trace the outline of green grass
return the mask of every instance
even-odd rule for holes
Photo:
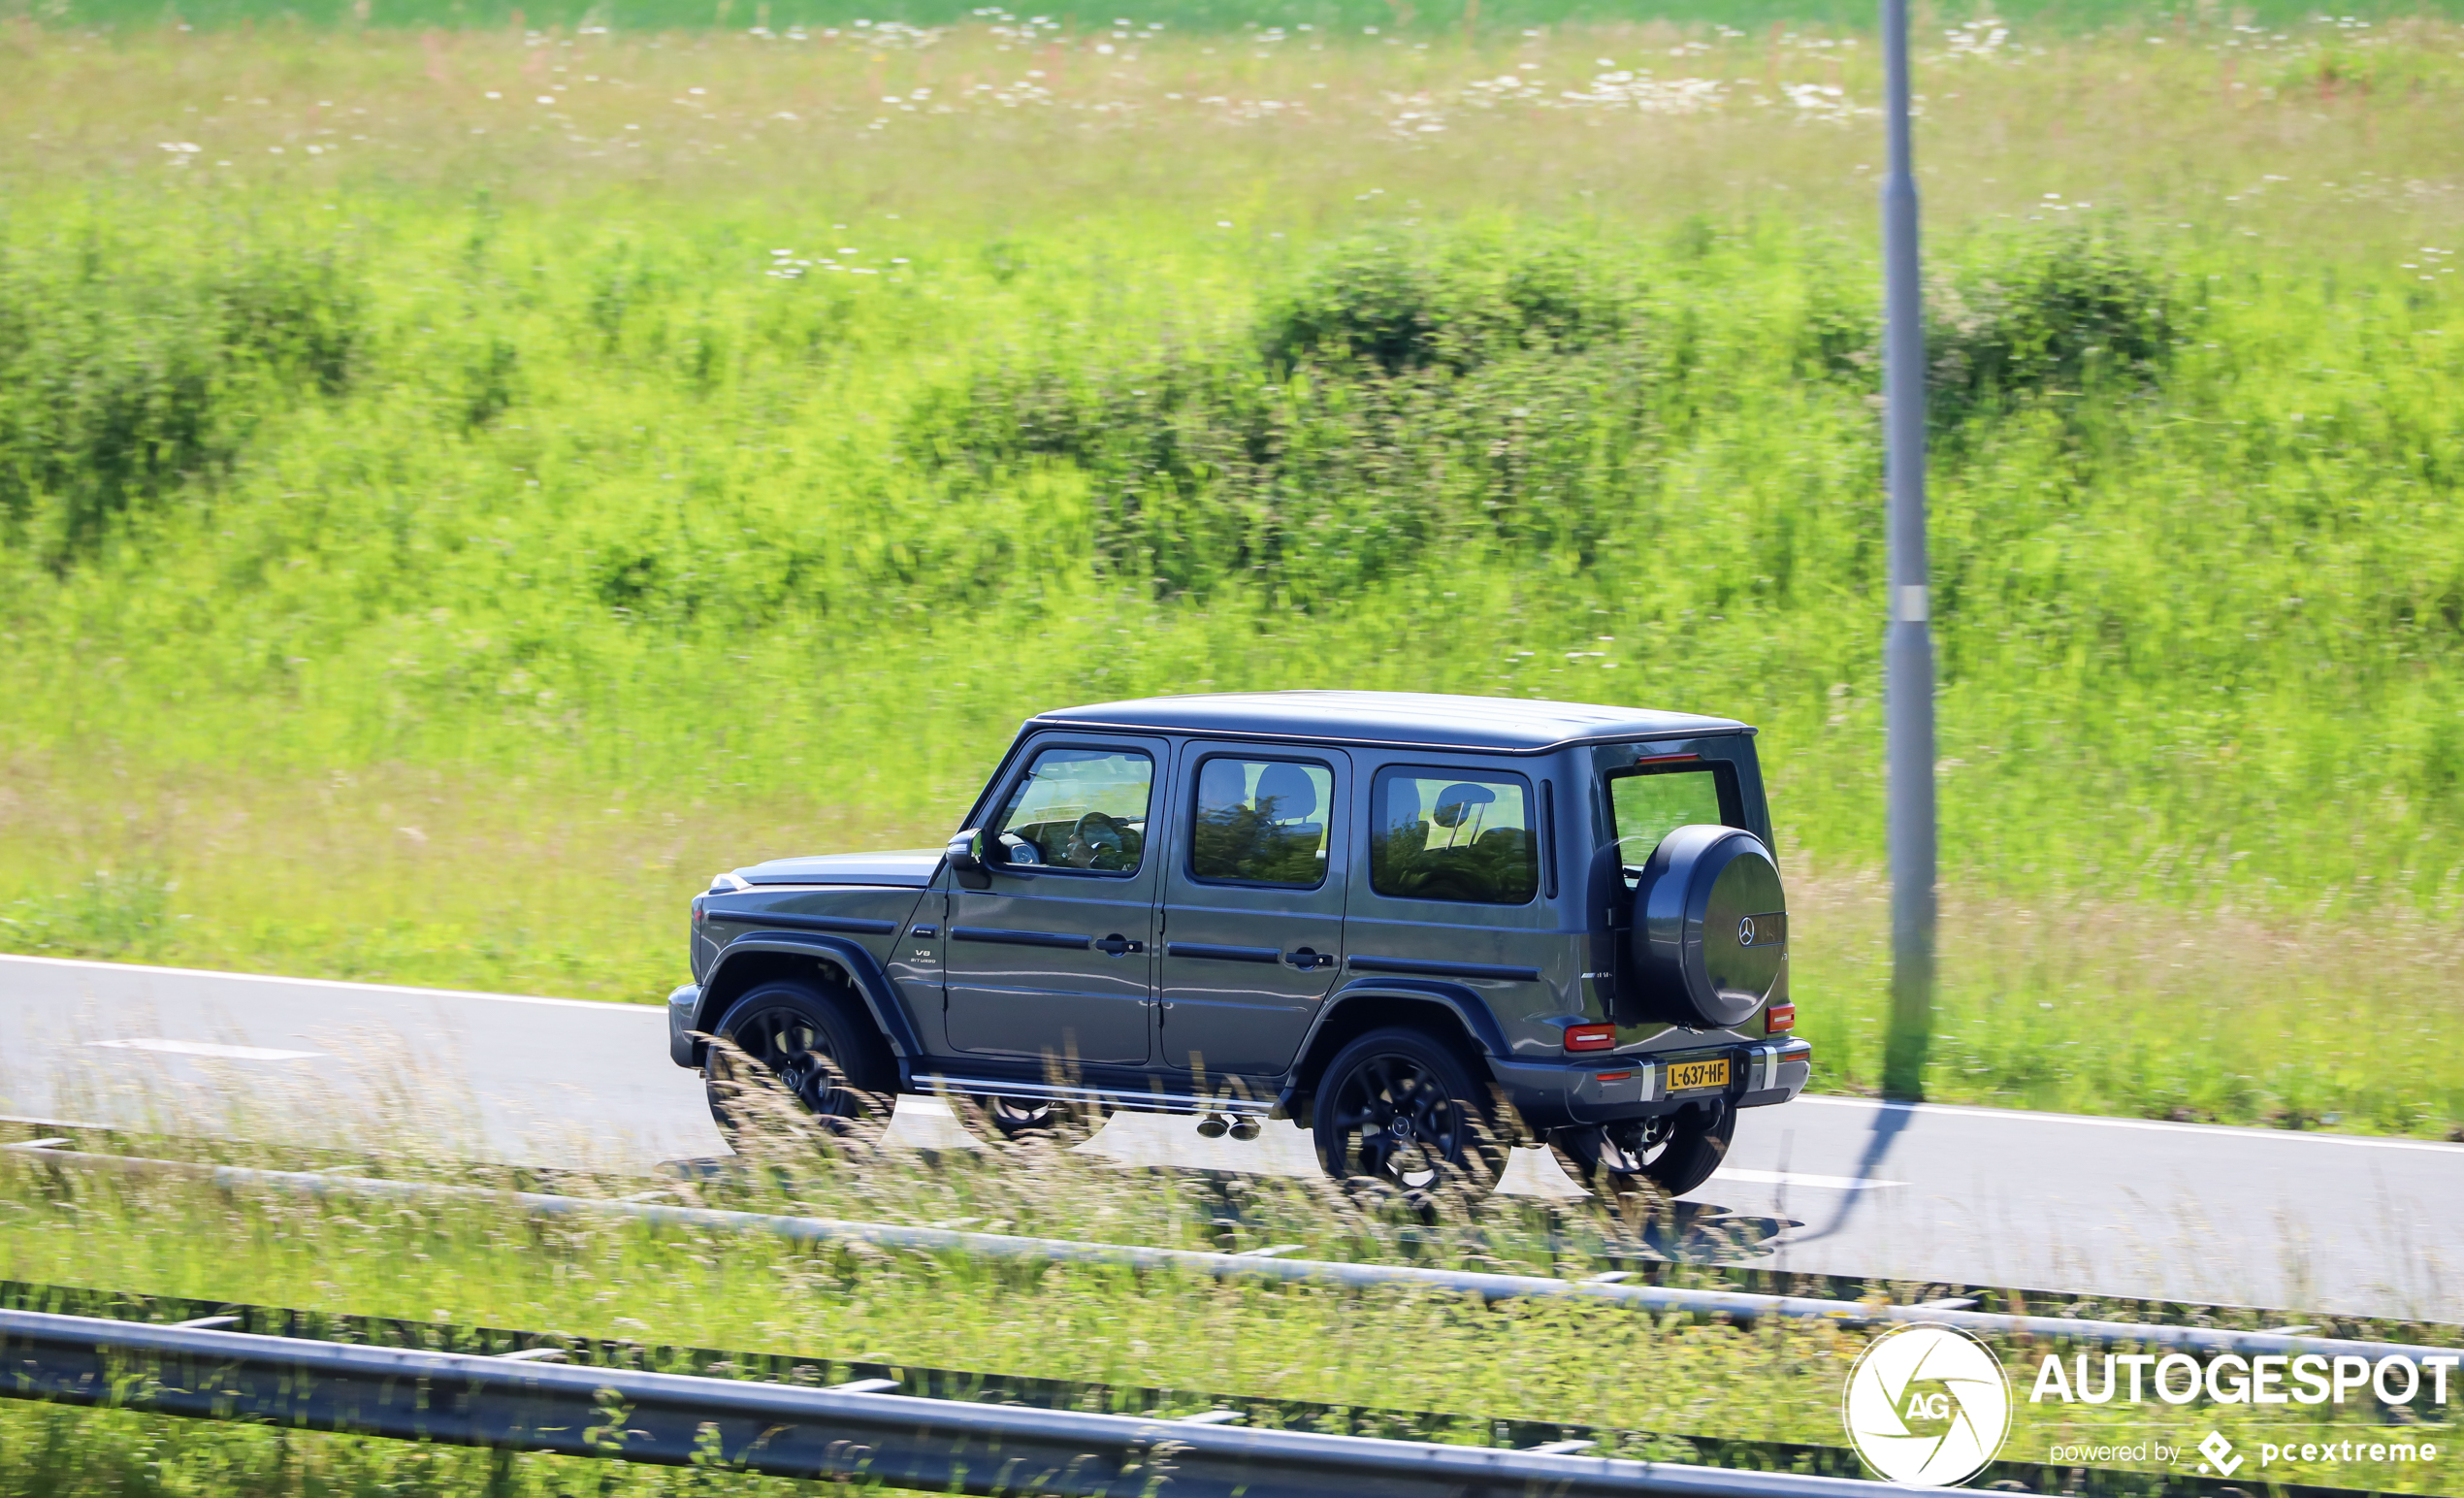
[[[1479,1302],[1412,1287],[1371,1292],[924,1254],[797,1247],[758,1235],[653,1230],[623,1222],[533,1221],[487,1199],[377,1204],[211,1189],[189,1180],[132,1180],[46,1167],[22,1153],[0,1155],[0,1279],[394,1318],[449,1328],[477,1325],[1157,1389],[1463,1416],[1467,1436],[1492,1417],[1562,1422],[1665,1438],[1716,1437],[1839,1447],[1839,1383],[1866,1338],[1827,1325],[1739,1327],[1569,1302]],[[720,1205],[1209,1249],[1301,1241],[1318,1254],[1590,1275],[1625,1228],[1614,1217],[1498,1201],[1426,1224],[1384,1219],[1317,1182],[1206,1179],[1123,1169],[1046,1144],[995,1148],[932,1163],[857,1152],[817,1158],[812,1142],[780,1136],[754,1151],[778,1171],[762,1190],[679,1188],[676,1194]],[[44,1415],[0,1404],[0,1473],[128,1470],[127,1449],[152,1449],[200,1492],[319,1490],[282,1460],[325,1470],[470,1475],[485,1463],[447,1453],[131,1419]],[[2334,1417],[2335,1409],[2201,1407],[2177,1426],[2161,1408],[2021,1405],[2007,1456],[2034,1461],[2047,1444],[2223,1430],[2244,1447]],[[2368,1472],[2367,1482],[2393,1490],[2454,1491],[2444,1465]],[[596,1482],[593,1468],[531,1458],[517,1466],[543,1492]],[[411,1175],[434,1169],[378,1148],[362,1167]],[[1904,1302],[1941,1288],[1876,1285],[1871,1291]],[[42,1467],[27,1452],[48,1439],[70,1453]],[[641,1473],[630,1481],[657,1492],[677,1479]],[[2010,1366],[2032,1367],[2035,1350],[2012,1344]],[[2218,1323],[2250,1325],[2260,1313],[2221,1311]],[[113,1491],[101,1477],[81,1477],[71,1492]]]
[[[681,900],[715,869],[788,852],[938,841],[1021,716],[1057,703],[1216,687],[1352,686],[1560,697],[1728,712],[1758,723],[1801,922],[1799,998],[1830,1087],[1869,1086],[1880,1040],[1879,452],[1872,407],[1871,42],[1623,27],[1418,45],[1019,39],[973,27],[926,45],[827,39],[16,33],[0,53],[0,941],[27,951],[645,1000],[677,976]],[[2464,1063],[2446,1046],[2464,886],[2464,559],[2457,299],[2459,32],[2420,19],[2391,26],[2018,35],[1926,54],[1923,142],[1944,390],[1933,480],[1948,925],[1934,1096],[2442,1134],[2464,1118]]]

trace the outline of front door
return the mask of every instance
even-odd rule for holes
[[[946,944],[947,1022],[952,1044],[961,1051],[1019,1058],[1046,1058],[1054,1063],[1142,1064],[1150,1058],[1154,906],[1161,849],[1147,846],[1165,745],[1159,740],[1071,738],[1038,744],[997,799],[994,819],[984,829],[990,889],[954,891]]]
[[[1287,1066],[1342,967],[1347,853],[1349,763],[1342,753],[1194,742],[1183,746],[1174,856],[1164,877],[1163,955],[1158,969],[1161,1053],[1169,1067],[1205,1075],[1274,1075]]]

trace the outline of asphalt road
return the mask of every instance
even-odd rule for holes
[[[1745,1115],[1725,1169],[1692,1195],[1694,1230],[1674,1248],[1799,1271],[2464,1322],[2464,1145],[1811,1096]],[[0,956],[0,1116],[325,1145],[388,1138],[416,1150],[505,1162],[628,1170],[725,1153],[694,1076],[666,1061],[663,1013],[656,1008]],[[1282,1124],[1250,1142],[1201,1139],[1186,1120],[1123,1114],[1082,1148],[1128,1162],[1303,1175],[1314,1169],[1304,1135]],[[938,1101],[908,1097],[890,1130],[891,1142],[951,1149],[972,1142]],[[1518,1151],[1505,1189],[1541,1195],[1579,1193],[1544,1151]]]

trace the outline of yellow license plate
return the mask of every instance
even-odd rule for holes
[[[1707,1059],[1674,1062],[1670,1065],[1668,1091],[1672,1092],[1728,1087],[1730,1077],[1730,1059],[1724,1056]]]

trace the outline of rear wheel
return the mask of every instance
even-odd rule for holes
[[[1345,1047],[1327,1065],[1312,1107],[1314,1143],[1322,1169],[1339,1182],[1368,1181],[1394,1190],[1415,1205],[1425,1205],[1448,1186],[1482,1193],[1494,1184],[1505,1164],[1482,1088],[1454,1049],[1420,1030],[1393,1026],[1368,1032]]]
[[[1709,1179],[1723,1161],[1734,1130],[1735,1111],[1723,1102],[1646,1119],[1557,1130],[1550,1138],[1576,1177],[1597,1190],[1613,1195],[1655,1191],[1673,1196],[1692,1190]]]
[[[878,1034],[850,1016],[841,1002],[811,984],[778,980],[752,989],[730,1005],[718,1026],[705,1069],[707,1097],[714,1120],[732,1140],[762,1116],[762,1096],[773,1085],[811,1114],[831,1124],[888,1115],[896,1091],[895,1064]]]

